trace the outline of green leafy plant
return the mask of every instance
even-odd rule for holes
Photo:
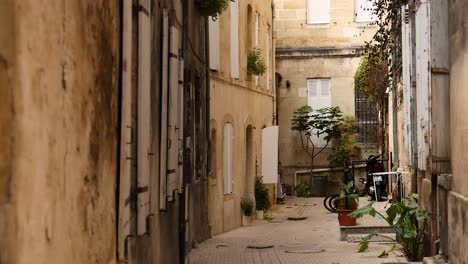
[[[310,166],[312,171],[314,162],[314,158],[327,148],[331,140],[337,136],[338,136],[338,125],[343,120],[341,111],[339,107],[330,107],[319,109],[314,111],[310,106],[306,105],[297,109],[293,114],[291,130],[300,132],[301,146],[310,158]],[[326,143],[322,146],[314,143],[314,139],[322,138]]]
[[[244,198],[244,199],[241,200],[241,209],[243,213],[243,215],[250,217],[253,215],[253,202],[249,199]]]
[[[410,196],[405,198],[400,202],[392,204],[386,211],[386,215],[383,214],[374,209],[373,202],[353,212],[348,216],[355,218],[359,218],[368,215],[374,217],[377,215],[384,220],[395,230],[396,236],[396,240],[392,238],[382,235],[377,232],[372,233],[363,238],[358,247],[359,252],[365,251],[368,247],[370,239],[375,236],[385,237],[398,243],[401,248],[393,247],[389,250],[382,252],[381,257],[388,256],[388,253],[397,249],[401,250],[410,261],[417,261],[422,259],[422,248],[424,236],[425,235],[428,224],[429,213],[418,205],[419,195],[413,194]]]
[[[258,76],[263,75],[266,71],[267,68],[261,55],[261,50],[257,47],[252,50],[248,51],[247,58],[247,71],[249,74]]]
[[[351,181],[349,183],[345,184],[343,183],[341,184],[342,190],[340,194],[341,202],[340,206],[344,209],[352,210],[357,209],[359,200],[359,196],[353,192],[354,188],[354,183],[355,182]]]
[[[230,0],[196,0],[195,2],[197,7],[199,11],[202,16],[211,16],[213,20],[216,20],[220,14],[221,15],[229,6],[229,4]]]
[[[299,197],[310,197],[311,195],[311,189],[309,185],[304,183],[302,183],[295,186],[294,190],[296,191],[296,195]]]
[[[257,178],[255,184],[255,191],[256,209],[259,210],[266,210],[270,208],[269,194],[268,189],[264,186],[262,181],[261,178]]]
[[[334,167],[342,165],[345,160],[350,160],[359,153],[358,140],[359,135],[356,133],[357,127],[356,118],[352,116],[344,116],[343,120],[338,124],[337,128],[337,132],[335,138],[333,142],[333,153],[329,156],[330,166]]]

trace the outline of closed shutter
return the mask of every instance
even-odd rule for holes
[[[378,20],[376,14],[374,14],[375,10],[375,0],[355,0],[355,8],[356,22],[370,22]]]
[[[405,18],[409,10],[407,10],[404,5],[402,8],[402,14],[406,14],[402,16],[402,62],[404,66],[402,74],[403,88],[403,95],[404,103],[403,107],[404,113],[404,127],[403,131],[404,135],[403,138],[406,151],[406,154],[408,158],[408,165],[413,166],[413,162],[412,135],[412,104],[411,102],[413,99],[411,83],[412,59],[411,25],[409,20],[407,24]]]
[[[143,235],[146,231],[146,218],[150,213],[150,194],[149,190],[150,174],[150,160],[152,151],[150,144],[150,124],[151,120],[150,115],[150,85],[151,53],[151,20],[148,12],[139,12],[138,18],[139,26],[138,70],[138,146],[137,151],[138,155],[137,168],[137,182],[138,198],[137,211],[138,215],[137,230],[138,235]],[[140,3],[145,10],[151,10],[150,2],[142,0]]]
[[[177,188],[177,184],[179,153],[179,131],[180,129],[178,108],[179,100],[179,54],[179,30],[174,26],[170,26],[170,37],[169,44],[170,42],[169,65],[169,89],[168,93],[169,97],[168,104],[167,145],[167,167],[166,171],[167,183],[167,199],[169,202],[174,201],[175,197],[174,196]]]
[[[223,169],[224,189],[224,194],[230,194],[232,191],[232,173],[233,151],[233,127],[231,123],[226,123],[224,126],[224,143],[223,154],[224,158],[223,163]]]
[[[271,44],[270,39],[270,28],[269,26],[267,30],[266,41],[266,49],[265,51],[266,57],[267,73],[266,71],[267,83],[267,89],[269,92],[271,85],[271,70],[270,53],[270,49]]]
[[[331,98],[330,83],[330,79],[307,79],[308,93],[308,104],[313,110],[317,110],[323,108],[331,106]],[[323,146],[327,143],[322,137],[318,138],[319,137],[313,137],[312,140],[316,146]]]
[[[329,23],[330,21],[330,0],[307,0],[307,22],[308,24],[312,24]]]
[[[271,126],[266,128],[262,129],[262,167],[263,183],[270,184],[278,184],[278,148],[279,130],[279,126]]]
[[[131,93],[132,85],[131,71],[132,65],[132,0],[125,0],[123,5],[123,19],[126,26],[123,27],[122,50],[122,83],[121,124],[120,153],[119,198],[118,231],[118,256],[119,260],[125,260],[125,240],[131,233],[131,177],[132,155],[131,147],[133,143],[132,134],[133,129],[132,124],[131,105],[132,91]]]
[[[161,80],[162,78],[161,86],[161,112],[160,149],[160,169],[159,173],[160,185],[160,189],[159,206],[161,210],[166,210],[167,182],[166,174],[167,168],[167,144],[168,132],[167,128],[168,124],[168,104],[169,68],[169,20],[168,11],[164,9],[163,14],[162,39],[162,63]]]
[[[230,2],[231,21],[230,25],[231,49],[231,78],[235,79],[239,79],[240,74],[239,69],[239,5],[239,1]]]
[[[180,194],[183,190],[183,137],[184,125],[183,127],[184,119],[184,74],[183,76],[184,70],[184,61],[180,57],[179,61],[178,94],[178,122],[179,126],[178,135],[178,168],[177,187]]]
[[[214,20],[210,17],[208,18],[209,24],[209,45],[210,55],[210,69],[213,70],[219,70],[219,58],[220,60],[219,50],[220,46],[219,41],[219,19],[215,20]]]

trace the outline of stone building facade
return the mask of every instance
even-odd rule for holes
[[[308,104],[314,109],[330,106],[338,106],[347,115],[356,115],[355,105],[354,76],[360,62],[365,42],[371,39],[375,29],[371,24],[374,19],[372,12],[368,5],[370,1],[358,0],[327,0],[323,1],[307,0],[275,0],[275,16],[274,35],[276,47],[276,72],[278,95],[278,118],[280,127],[279,138],[279,158],[282,168],[282,176],[285,183],[292,186],[300,181],[315,183],[310,177],[300,177],[295,184],[294,174],[298,171],[310,168],[310,158],[302,149],[299,133],[291,130],[291,120],[296,109]],[[314,160],[314,166],[324,168],[328,167],[328,157],[332,150],[328,148]],[[318,186],[314,191],[316,195],[323,195],[325,190]],[[368,120],[358,120],[364,123]]]
[[[273,81],[274,55],[273,51],[274,45],[272,35],[272,8],[271,1],[239,0],[231,1],[229,9],[215,21],[210,21],[210,66],[211,70],[210,87],[210,106],[211,164],[210,175],[208,179],[209,211],[209,221],[212,235],[217,234],[231,230],[241,225],[241,212],[240,203],[242,198],[254,199],[254,191],[255,177],[263,176],[262,171],[262,139],[262,129],[275,125],[275,90]],[[267,70],[262,76],[257,77],[247,73],[247,53],[256,47],[260,48]],[[271,164],[276,168],[277,164]]]

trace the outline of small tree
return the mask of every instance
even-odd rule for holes
[[[359,154],[358,140],[357,127],[356,118],[352,116],[344,116],[343,120],[338,124],[337,129],[336,137],[333,141],[333,154],[329,156],[330,165],[334,167],[343,165],[345,160],[349,160],[355,155]]]
[[[305,105],[296,110],[293,115],[292,124],[291,129],[299,132],[301,141],[301,146],[310,158],[310,168],[312,173],[314,158],[320,154],[323,150],[327,148],[331,140],[338,135],[338,125],[343,120],[341,111],[339,107],[330,107],[319,109],[315,111],[309,106]],[[325,145],[318,145],[314,140],[320,138],[325,141]]]

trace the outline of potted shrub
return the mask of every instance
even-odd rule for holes
[[[253,202],[250,200],[245,198],[241,200],[242,219],[242,226],[249,226],[250,224],[253,213]]]
[[[305,183],[300,183],[302,184],[298,184],[294,189],[297,197],[310,197],[311,195],[311,189],[309,185]]]
[[[337,211],[338,215],[338,219],[341,226],[352,226],[356,225],[356,218],[352,218],[348,216],[348,215],[356,210],[358,206],[358,202],[359,196],[353,193],[354,183],[355,182],[351,181],[347,184],[342,184],[342,190],[340,196],[340,203]]]
[[[256,205],[257,219],[263,219],[264,217],[264,210],[265,210],[269,209],[270,205],[268,189],[264,186],[262,180],[259,178],[257,178],[255,184],[255,197]]]

